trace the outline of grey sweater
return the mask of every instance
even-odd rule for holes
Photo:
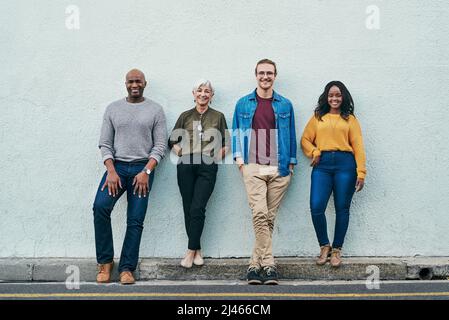
[[[104,115],[99,144],[103,162],[110,159],[128,162],[146,160],[153,158],[159,163],[164,156],[166,150],[167,138],[166,118],[163,110],[161,106],[155,102],[147,98],[141,103],[128,103],[125,98],[112,103],[107,107]]]

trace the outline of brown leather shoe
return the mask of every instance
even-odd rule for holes
[[[133,276],[132,272],[128,271],[124,271],[120,273],[120,283],[124,285],[130,284],[134,284],[135,282],[135,278]]]
[[[111,279],[111,273],[113,266],[114,263],[112,262],[110,263],[102,264],[98,264],[97,267],[98,267],[98,271],[96,279],[97,283],[109,283]]]
[[[330,262],[331,266],[336,268],[340,266],[342,262],[341,259],[341,249],[334,249],[336,248],[332,249],[331,257]]]
[[[327,262],[330,255],[330,253],[332,249],[330,245],[325,245],[327,246],[321,246],[320,249],[320,254],[316,262],[317,265],[323,265]]]

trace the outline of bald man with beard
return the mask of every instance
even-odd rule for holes
[[[165,115],[162,106],[142,95],[147,84],[144,73],[139,70],[133,69],[127,73],[125,83],[128,93],[127,97],[111,103],[106,109],[104,114],[99,145],[103,162],[106,169],[98,188],[93,207],[95,233],[96,255],[98,266],[97,283],[106,283],[110,282],[113,265],[114,252],[111,222],[111,214],[114,206],[123,193],[127,192],[127,226],[118,268],[121,284],[131,284],[136,283],[133,274],[137,266],[141,238],[148,202],[148,198],[154,178],[155,168],[164,156],[166,148],[167,134]]]

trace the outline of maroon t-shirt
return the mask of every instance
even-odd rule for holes
[[[275,127],[275,118],[274,111],[272,107],[272,98],[267,99],[256,96],[257,102],[257,106],[252,123],[252,130],[253,128],[251,139],[249,163],[255,163],[265,165],[277,165],[277,155]]]

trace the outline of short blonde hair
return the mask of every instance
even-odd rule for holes
[[[195,82],[195,84],[192,89],[194,92],[198,90],[200,87],[205,86],[209,87],[211,89],[212,93],[214,93],[214,89],[212,85],[210,80],[204,79],[199,79],[199,80]]]

